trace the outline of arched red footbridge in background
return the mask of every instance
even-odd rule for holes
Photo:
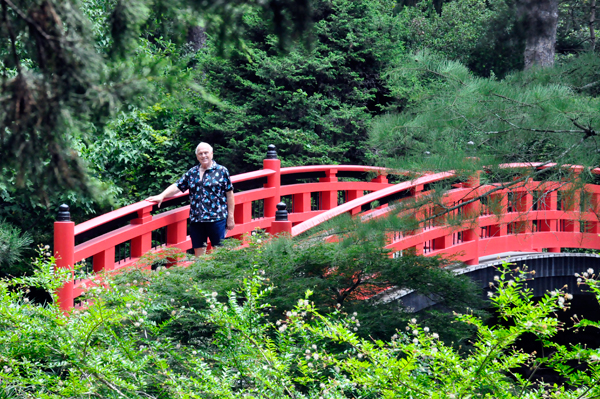
[[[387,248],[397,255],[409,250],[418,254],[450,256],[469,265],[476,265],[482,257],[510,251],[547,252],[560,252],[562,248],[587,248],[600,250],[599,224],[600,204],[600,185],[590,185],[576,191],[570,182],[540,182],[528,180],[521,184],[504,188],[503,183],[480,184],[479,178],[472,178],[465,182],[455,182],[443,199],[448,206],[465,203],[459,212],[477,217],[458,226],[439,225],[433,220],[428,220],[410,234],[392,233]],[[282,168],[274,147],[270,145],[262,170],[231,176],[235,189],[235,227],[227,236],[239,238],[258,228],[272,233],[287,232],[296,236],[334,217],[346,213],[360,217],[377,217],[389,212],[389,202],[404,201],[428,194],[432,184],[445,180],[457,180],[455,172],[430,173],[410,181],[391,183],[390,171],[379,167],[344,165],[303,166]],[[92,263],[94,272],[117,271],[131,266],[145,253],[172,246],[186,251],[192,247],[187,231],[189,205],[180,206],[162,213],[152,214],[158,210],[154,203],[141,201],[76,225],[69,220],[68,207],[62,206],[55,226],[54,245],[58,267],[73,269],[74,264],[84,261]],[[93,278],[69,281],[58,293],[61,307],[66,311],[73,307],[75,298],[82,294],[83,288],[95,283]],[[181,205],[187,198],[187,192],[164,201],[164,207]],[[550,165],[514,164],[508,168],[546,168]],[[282,202],[289,207],[276,217],[277,205]],[[473,200],[492,190],[483,200]],[[585,194],[590,201],[580,201]],[[582,168],[572,167],[575,174]],[[370,208],[377,201],[378,207]]]

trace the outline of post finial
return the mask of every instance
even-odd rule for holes
[[[270,144],[269,146],[268,144],[268,149],[266,159],[278,159],[276,150],[276,146],[272,144]]]
[[[63,204],[59,206],[59,210],[58,215],[56,220],[60,222],[69,221],[71,221],[70,217],[69,206],[65,204]]]
[[[288,214],[287,207],[286,203],[282,202],[281,202],[276,205],[277,210],[275,213],[275,221],[288,221]]]

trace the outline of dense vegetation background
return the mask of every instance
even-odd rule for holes
[[[402,228],[400,220],[364,225],[342,220],[347,238],[336,244],[280,241],[263,247],[255,236],[252,250],[222,253],[189,269],[148,275],[138,270],[121,277],[108,292],[89,292],[98,299],[89,310],[66,321],[54,305],[35,306],[30,289],[50,290],[57,284],[51,255],[52,226],[59,204],[68,203],[76,223],[159,192],[196,162],[192,151],[200,140],[214,144],[215,156],[235,174],[259,168],[268,144],[276,144],[283,165],[346,163],[380,165],[410,171],[489,168],[488,179],[508,180],[497,164],[516,161],[599,166],[600,59],[596,47],[596,0],[408,0],[404,1],[374,0],[0,0],[0,276],[37,275],[0,283],[1,397],[99,395],[105,397],[190,397],[207,392],[216,397],[239,397],[248,393],[277,397],[371,397],[479,395],[583,397],[598,390],[598,353],[586,348],[554,348],[557,354],[543,359],[509,351],[518,336],[532,331],[543,341],[563,326],[550,315],[564,306],[566,295],[551,296],[535,306],[507,270],[494,301],[516,325],[494,330],[482,325],[480,295],[467,280],[454,277],[443,260],[408,256],[393,260],[381,249],[386,230]],[[390,285],[413,289],[440,301],[437,308],[418,316],[428,327],[419,326],[395,304],[367,303],[362,298]],[[537,367],[540,362],[556,369],[574,390],[552,389],[510,374],[514,365]],[[536,179],[571,178],[561,168],[550,168]],[[452,312],[462,312],[471,307],[462,324],[451,324]],[[309,287],[313,303],[297,302]],[[41,244],[42,255],[32,262],[35,244]],[[582,173],[579,184],[594,180],[593,174]],[[585,362],[581,369],[569,367],[575,359]],[[246,361],[261,354],[266,363]],[[28,349],[18,342],[36,342]],[[439,391],[427,390],[444,381]]]
[[[397,3],[385,0],[282,2],[185,2],[94,0],[61,2],[24,0],[16,2],[3,1],[2,38],[0,49],[2,75],[0,217],[11,237],[26,232],[35,243],[51,244],[51,226],[58,205],[66,201],[76,222],[158,192],[195,163],[191,149],[200,141],[213,142],[217,159],[223,159],[234,174],[259,168],[267,144],[276,144],[284,165],[331,163],[375,164],[419,170],[443,169],[474,153],[487,165],[509,160],[597,164],[596,133],[598,129],[599,62],[595,42],[595,1],[540,2],[542,9],[532,9],[529,1],[497,0],[413,1]],[[550,63],[530,57],[551,32],[555,50]],[[2,273],[17,274],[28,271],[28,262],[2,262]],[[540,19],[546,6],[551,11],[549,20]],[[25,246],[24,259],[33,254]]]

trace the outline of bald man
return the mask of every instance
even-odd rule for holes
[[[219,246],[225,237],[226,231],[235,228],[234,215],[235,204],[232,185],[228,169],[213,161],[213,149],[209,144],[202,142],[197,147],[195,153],[199,163],[188,171],[175,183],[170,186],[159,195],[149,197],[145,200],[158,203],[158,208],[165,199],[185,191],[189,189],[190,207],[190,227],[189,231],[195,255],[200,256],[205,254],[207,237],[210,241],[212,246]]]

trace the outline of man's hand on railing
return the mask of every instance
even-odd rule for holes
[[[157,202],[159,209],[164,199],[162,195],[162,194],[160,195],[152,196],[145,199],[146,201],[155,202]]]
[[[158,204],[159,209],[161,205],[165,198],[168,198],[177,194],[181,192],[177,186],[176,184],[172,184],[160,194],[155,196],[153,196],[146,198],[146,201],[157,202]]]

